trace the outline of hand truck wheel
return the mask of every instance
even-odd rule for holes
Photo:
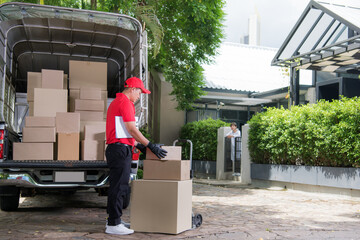
[[[193,228],[197,228],[201,226],[202,222],[202,215],[200,214],[195,214],[192,218],[192,222]]]

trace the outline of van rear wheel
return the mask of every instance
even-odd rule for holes
[[[19,195],[11,196],[1,196],[0,199],[0,207],[2,211],[13,211],[17,210],[19,205],[19,201],[20,195],[18,194]]]

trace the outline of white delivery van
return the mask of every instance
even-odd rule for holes
[[[107,80],[108,102],[118,93],[127,77],[136,76],[143,80],[147,88],[147,55],[146,34],[138,20],[125,15],[94,11],[21,3],[5,3],[0,6],[0,208],[5,211],[9,211],[18,209],[20,196],[32,196],[38,192],[55,190],[70,193],[80,189],[95,188],[100,194],[105,193],[108,186],[108,170],[106,161],[102,160],[89,161],[29,160],[13,160],[13,142],[22,142],[22,130],[25,118],[29,113],[29,107],[26,100],[27,88],[27,72],[39,72],[43,69],[63,70],[65,74],[69,74],[69,61],[73,60],[78,61],[103,62],[107,64]],[[142,114],[140,126],[144,125],[147,120],[147,96],[142,96],[135,108],[139,116],[142,108],[146,110]],[[63,181],[69,175],[73,180]]]

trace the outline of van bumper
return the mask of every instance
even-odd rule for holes
[[[104,178],[101,182],[95,184],[91,183],[85,183],[87,182],[81,183],[71,183],[73,182],[67,183],[53,183],[55,182],[43,184],[45,183],[39,183],[32,177],[27,173],[0,173],[0,186],[15,186],[19,187],[38,188],[75,188],[73,187],[95,188],[108,187],[108,176]]]

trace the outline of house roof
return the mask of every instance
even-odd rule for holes
[[[205,79],[205,88],[209,88],[221,90],[232,90],[254,92],[260,92],[267,91],[289,86],[289,77],[285,71],[285,69],[277,66],[271,66],[271,61],[278,50],[279,49],[260,46],[254,46],[237,43],[223,43],[220,47],[218,52],[219,54],[215,57],[214,62],[203,66]],[[311,84],[311,71],[300,71],[300,78],[301,84]]]

